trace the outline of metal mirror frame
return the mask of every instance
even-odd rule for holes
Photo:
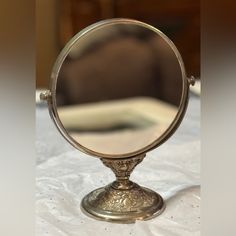
[[[161,31],[150,25],[136,20],[121,18],[115,18],[98,22],[89,26],[78,33],[68,42],[59,55],[53,67],[51,77],[50,85],[50,89],[40,96],[42,100],[47,100],[49,109],[50,115],[61,135],[73,146],[77,149],[85,153],[96,157],[103,158],[126,158],[144,154],[153,149],[159,146],[172,136],[172,135],[176,130],[179,126],[184,116],[187,107],[188,101],[189,85],[193,83],[193,78],[187,78],[185,69],[183,61],[181,56],[178,50],[172,41],[163,33]],[[72,138],[68,133],[62,123],[60,119],[57,111],[56,96],[56,91],[58,75],[61,67],[65,59],[69,53],[74,44],[88,33],[103,27],[103,26],[114,25],[118,23],[132,24],[144,27],[151,30],[156,33],[164,39],[166,43],[170,46],[174,53],[179,63],[181,69],[182,77],[182,92],[181,99],[178,111],[174,119],[165,132],[161,136],[151,143],[145,147],[133,152],[121,154],[106,154],[97,152],[86,147],[82,145]]]

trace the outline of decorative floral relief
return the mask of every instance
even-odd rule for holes
[[[137,165],[142,161],[145,156],[146,155],[141,155],[136,157],[125,159],[101,159],[104,165],[112,169],[112,170],[115,174],[117,177],[126,176],[130,176],[131,173],[136,166]]]
[[[133,188],[129,190],[118,190],[114,189],[110,186],[106,187],[106,189],[99,189],[94,191],[90,196],[88,200],[91,206],[98,208],[102,210],[119,212],[127,212],[140,210],[140,208],[144,208],[149,207],[153,205],[155,201],[158,201],[157,196],[154,192],[151,192],[135,184],[134,188]]]

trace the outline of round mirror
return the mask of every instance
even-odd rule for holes
[[[129,157],[144,153],[158,146],[172,134],[178,126],[183,116],[187,103],[188,85],[182,60],[178,51],[174,45],[163,33],[151,26],[138,21],[125,19],[112,19],[97,23],[85,29],[76,35],[72,39],[65,47],[58,58],[53,69],[51,90],[52,94],[52,113],[57,126],[65,138],[74,146],[84,152],[98,157],[113,158],[120,158]]]

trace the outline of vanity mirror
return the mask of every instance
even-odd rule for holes
[[[164,34],[154,27],[138,21],[127,19],[111,19],[96,23],[86,28],[73,37],[61,52],[53,68],[52,72],[50,89],[41,94],[41,100],[47,100],[50,114],[56,126],[65,139],[76,148],[85,153],[101,159],[104,165],[110,168],[116,176],[116,181],[106,186],[95,190],[90,193],[82,199],[81,208],[85,213],[97,219],[115,222],[129,223],[150,218],[156,216],[162,212],[165,205],[163,199],[158,193],[137,184],[129,180],[130,175],[136,165],[142,161],[148,152],[165,142],[175,131],[181,122],[185,112],[188,101],[189,84],[194,84],[194,77],[187,78],[183,62],[177,48]]]

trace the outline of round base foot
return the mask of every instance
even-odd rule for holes
[[[100,188],[93,191],[84,197],[81,204],[81,208],[84,213],[96,219],[101,220],[120,223],[133,223],[137,220],[146,220],[154,217],[162,213],[165,207],[164,201],[160,195],[153,191],[147,188],[142,187],[134,183],[131,189],[117,189],[113,188],[111,184],[105,187]]]

